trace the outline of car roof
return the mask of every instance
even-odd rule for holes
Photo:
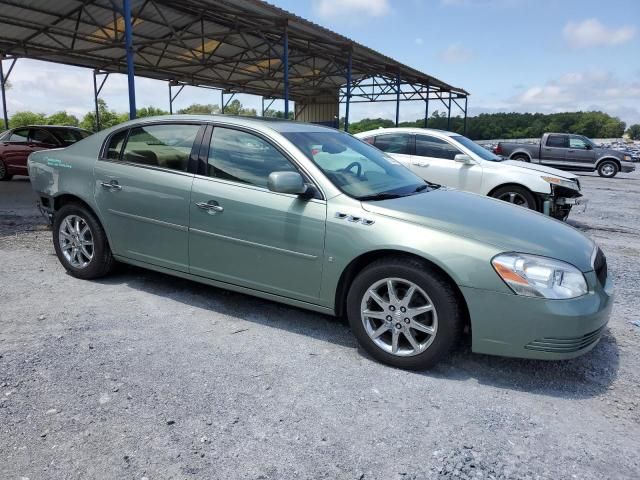
[[[11,130],[14,130],[24,128],[30,128],[51,129],[69,129],[87,131],[77,126],[55,125],[24,125],[26,126],[22,126],[11,128]]]
[[[356,134],[357,137],[364,136],[375,134],[401,133],[420,134],[424,134],[429,133],[448,137],[461,135],[457,133],[439,129],[424,128],[416,127],[393,127],[391,128],[380,128],[363,132]]]
[[[180,121],[184,121],[211,122],[216,121],[238,126],[246,126],[261,129],[267,129],[282,133],[286,132],[325,131],[335,132],[338,130],[326,126],[270,117],[255,117],[236,115],[217,114],[205,115],[180,114],[176,115],[166,115],[140,118],[128,121],[118,125],[117,127],[130,126],[134,126],[146,123]]]

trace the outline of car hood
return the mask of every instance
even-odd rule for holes
[[[533,211],[512,205],[506,202],[470,193],[444,188],[391,200],[362,202],[362,207],[367,211],[462,236],[493,245],[506,251],[535,254],[565,261],[585,272],[593,270],[591,259],[595,244],[579,231],[568,225]]]
[[[537,164],[533,164],[525,162],[512,160],[506,160],[498,164],[503,165],[508,165],[513,168],[517,168],[521,170],[525,170],[529,173],[539,172],[548,174],[556,176],[561,178],[573,180],[577,179],[577,176],[568,172],[553,168]]]

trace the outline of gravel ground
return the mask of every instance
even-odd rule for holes
[[[332,318],[134,268],[123,267],[114,275],[101,281],[85,282],[66,275],[55,256],[49,233],[33,209],[28,181],[0,183],[0,479],[198,478],[253,479],[317,478],[339,479],[506,478],[629,478],[640,478],[640,297],[636,294],[640,279],[640,171],[608,180],[586,174],[582,179],[589,206],[586,212],[572,212],[571,222],[598,241],[609,258],[610,271],[617,285],[617,298],[608,330],[592,353],[567,362],[524,361],[472,354],[465,345],[435,370],[419,373],[397,370],[376,363],[359,350],[345,323]]]

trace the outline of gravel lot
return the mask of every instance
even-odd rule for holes
[[[607,255],[618,292],[609,328],[599,345],[586,356],[567,362],[524,361],[471,354],[466,345],[433,371],[419,373],[396,370],[376,363],[359,350],[346,325],[336,319],[130,267],[100,281],[86,282],[67,276],[55,257],[50,234],[33,208],[29,184],[25,179],[0,184],[0,479],[177,478],[273,479],[572,478],[640,478],[640,296],[640,171],[608,180],[588,175],[581,177],[590,204],[586,212],[571,213],[571,222],[598,241]]]

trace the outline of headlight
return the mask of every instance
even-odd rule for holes
[[[632,159],[633,158],[629,155],[624,155],[623,157],[624,161],[631,161]]]
[[[516,253],[504,253],[493,258],[492,264],[497,273],[516,294],[534,297],[542,297],[552,299],[565,299],[574,298],[585,294],[589,291],[585,278],[581,271],[569,264],[558,260],[533,255]]]
[[[552,184],[557,185],[576,190],[579,190],[579,187],[576,181],[563,179],[556,177],[545,176],[541,176],[542,179],[547,182]]]

